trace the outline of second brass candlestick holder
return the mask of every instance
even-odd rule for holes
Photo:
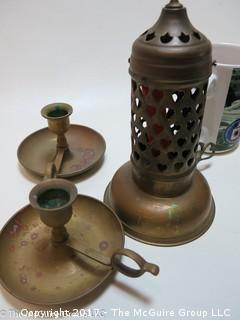
[[[79,125],[70,125],[69,118],[73,111],[72,107],[70,105],[63,103],[54,103],[43,108],[41,112],[42,116],[48,120],[48,127],[40,130],[27,137],[20,145],[18,149],[18,157],[19,161],[24,168],[42,177],[45,175],[45,170],[47,163],[54,162],[57,172],[57,176],[61,178],[66,178],[79,175],[89,170],[101,162],[106,149],[106,145],[102,136],[91,128]]]

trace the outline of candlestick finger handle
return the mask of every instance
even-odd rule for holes
[[[159,274],[159,268],[156,264],[149,263],[145,260],[138,254],[135,252],[131,250],[127,249],[123,249],[119,250],[114,253],[111,260],[112,267],[128,277],[136,278],[141,276],[146,272],[148,272],[156,276]],[[123,257],[127,257],[134,261],[139,267],[139,269],[134,269],[129,267],[121,261]]]
[[[68,239],[68,234],[64,224],[68,223],[72,216],[72,205],[75,200],[77,196],[77,190],[76,186],[72,183],[66,180],[62,179],[53,179],[49,180],[46,180],[35,186],[30,193],[29,198],[31,206],[33,207],[40,216],[43,223],[52,228],[52,241],[55,243],[62,243]]]
[[[49,162],[46,167],[44,177],[43,179],[46,180],[53,179],[57,177],[57,171],[56,166],[54,162]]]
[[[81,239],[81,242],[77,241],[70,237],[66,243],[66,245],[75,251],[103,265],[110,267],[119,271],[125,275],[131,277],[138,277],[142,275],[146,272],[148,272],[156,276],[159,272],[159,268],[157,265],[146,262],[140,255],[128,249],[122,249],[118,250],[110,257],[104,255],[100,252],[90,247],[85,243]],[[138,265],[140,269],[138,270],[130,268],[121,261],[121,257],[125,256],[133,260]]]

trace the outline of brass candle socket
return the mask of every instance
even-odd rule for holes
[[[68,238],[68,234],[64,225],[68,223],[72,216],[72,205],[75,200],[77,196],[77,190],[76,186],[72,183],[68,181],[61,179],[53,179],[51,180],[46,180],[35,186],[30,193],[29,197],[31,206],[38,212],[43,223],[52,228],[52,241],[56,243],[60,243],[66,241]]]
[[[65,134],[68,130],[70,126],[70,122],[69,118],[73,111],[72,107],[70,105],[63,103],[55,103],[47,105],[43,108],[42,108],[41,112],[42,116],[48,120],[48,127],[50,131],[56,134],[57,134],[57,147],[65,148],[69,147],[66,139]]]

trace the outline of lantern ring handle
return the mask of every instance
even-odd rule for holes
[[[205,144],[201,142],[199,143],[200,149],[197,153],[197,163],[210,159],[214,156],[216,155],[216,144],[212,143],[209,143]],[[206,153],[210,153],[209,154],[208,156],[203,156],[206,152],[208,149],[210,150]]]
[[[131,250],[127,249],[123,249],[117,250],[112,256],[111,260],[112,268],[116,270],[129,277],[136,278],[141,276],[146,272],[148,272],[156,276],[159,274],[159,268],[156,264],[149,263],[143,259],[140,255],[135,252]],[[128,266],[121,261],[123,257],[127,257],[134,261],[139,267],[139,269],[134,269]]]

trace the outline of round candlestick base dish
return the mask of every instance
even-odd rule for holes
[[[79,125],[71,125],[69,129],[66,133],[66,138],[69,144],[68,149],[64,152],[63,160],[60,171],[56,176],[60,178],[66,178],[79,175],[91,169],[99,163],[100,163],[105,152],[106,146],[104,138],[97,132],[90,128]],[[27,170],[40,176],[44,176],[47,163],[53,162],[56,155],[57,136],[46,128],[44,128],[28,136],[20,145],[17,153],[20,164]]]

